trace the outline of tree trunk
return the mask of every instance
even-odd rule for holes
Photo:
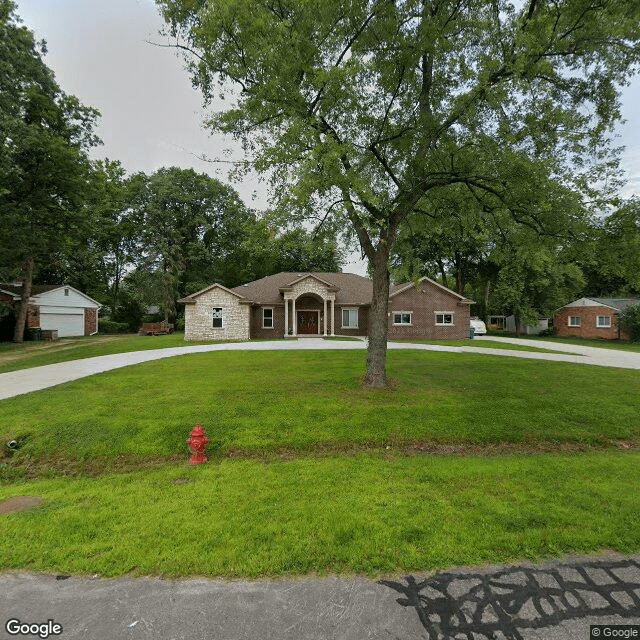
[[[442,284],[447,288],[449,288],[446,270],[443,262],[441,258],[437,259],[442,278]]]
[[[23,273],[21,299],[18,310],[14,332],[13,342],[23,342],[29,302],[31,294],[34,265],[34,261],[33,257],[29,257],[22,267]]]
[[[368,345],[367,370],[363,383],[364,387],[383,388],[387,386],[386,367],[386,359],[388,328],[389,287],[390,282],[388,266],[389,262],[389,251],[387,245],[382,245],[377,248],[372,264],[373,272],[373,296],[368,321]]]

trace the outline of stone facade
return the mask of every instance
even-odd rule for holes
[[[413,285],[396,295],[391,297],[389,307],[388,339],[461,340],[469,337],[470,315],[470,306],[469,301],[463,301],[454,293],[434,285],[420,282],[417,288]],[[411,323],[407,325],[394,324],[394,313],[411,314]],[[454,323],[440,326],[436,322],[436,317],[438,313],[451,314]]]
[[[371,292],[371,280],[351,274],[296,274],[283,272],[229,290],[217,284],[182,299],[185,304],[185,340],[196,340],[264,338],[281,338],[286,336],[325,335],[325,313],[327,317],[326,335],[349,336],[364,336],[368,335]],[[398,288],[390,296],[389,339],[463,339],[469,336],[470,301],[426,278],[416,286],[409,285]],[[357,310],[357,326],[343,326],[343,313],[345,309]],[[224,323],[222,328],[213,328],[213,307],[223,308]],[[411,314],[411,323],[404,325],[394,324],[393,311]],[[264,326],[265,309],[271,310],[272,326]],[[447,323],[436,321],[436,313],[447,314]]]
[[[251,307],[243,302],[239,297],[222,287],[215,285],[198,296],[194,303],[185,305],[185,340],[241,340],[250,338]],[[222,327],[213,327],[213,308],[222,308]]]

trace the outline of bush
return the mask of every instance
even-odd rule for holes
[[[552,337],[556,336],[556,331],[553,325],[546,329],[539,332],[538,336],[543,337]]]
[[[640,304],[632,305],[623,310],[619,315],[619,326],[628,334],[630,342],[640,342]]]
[[[99,334],[120,334],[129,332],[129,326],[127,323],[119,322],[108,320],[101,320],[99,323]]]
[[[184,331],[185,327],[185,319],[183,318],[178,318],[175,323],[175,330],[178,331]]]

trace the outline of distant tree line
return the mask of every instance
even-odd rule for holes
[[[129,176],[117,160],[90,161],[89,150],[100,143],[94,132],[99,112],[64,93],[43,60],[47,48],[19,21],[13,0],[0,0],[0,281],[20,280],[24,299],[28,301],[33,284],[69,284],[99,301],[114,320],[124,321],[134,331],[149,307],[157,307],[164,319],[174,320],[180,312],[176,300],[215,282],[230,287],[283,270],[339,270],[343,261],[334,230],[327,226],[314,234],[302,228],[285,228],[273,215],[248,208],[232,188],[194,169],[163,168],[150,175],[141,172]],[[14,340],[22,341],[28,305],[20,304],[17,309]],[[4,307],[0,317],[14,312]]]
[[[497,206],[488,217],[473,197],[462,190],[452,198],[450,193],[433,207],[428,225],[419,217],[408,220],[408,225],[400,234],[391,263],[392,278],[397,281],[414,280],[425,275],[474,300],[474,313],[484,318],[493,315],[514,315],[525,322],[535,323],[540,316],[551,317],[559,307],[582,296],[601,297],[640,297],[640,199],[635,197],[620,203],[606,215],[596,215],[583,205],[574,193],[558,188],[553,215],[558,224],[556,231],[518,224]]]

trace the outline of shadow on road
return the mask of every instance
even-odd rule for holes
[[[441,573],[420,582],[413,576],[406,577],[404,582],[380,581],[403,596],[396,601],[404,607],[414,607],[431,640],[438,638],[503,638],[507,640],[523,640],[520,630],[539,629],[590,616],[619,616],[625,620],[640,619],[640,563],[633,560],[615,561],[598,561],[556,565],[551,568],[513,567],[494,573]]]

